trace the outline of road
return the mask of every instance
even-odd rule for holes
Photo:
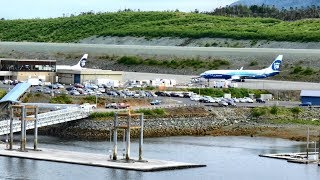
[[[130,55],[152,55],[165,56],[188,57],[196,57],[200,56],[202,57],[233,56],[240,56],[244,57],[253,56],[269,56],[273,57],[279,54],[288,55],[292,55],[296,57],[319,57],[320,53],[320,49],[286,49],[264,48],[234,48],[212,47],[189,47],[167,46],[153,46],[131,45],[115,45],[93,44],[62,43],[46,43],[24,42],[0,42],[0,52],[8,52],[12,51],[40,53],[80,53],[80,54],[85,52],[91,54]]]

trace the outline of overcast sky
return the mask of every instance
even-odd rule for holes
[[[146,11],[153,11],[173,10],[178,9],[181,11],[189,12],[195,9],[199,9],[201,11],[210,11],[217,7],[228,5],[237,0],[0,0],[1,9],[0,12],[0,18],[11,19],[45,18],[52,17],[60,17],[64,14],[68,15],[73,14],[78,14],[81,12],[86,12],[90,11],[99,12],[108,12],[116,11],[128,8],[136,10],[138,9]]]

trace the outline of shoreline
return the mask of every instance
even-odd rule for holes
[[[181,129],[168,129],[159,133],[155,131],[149,131],[151,130],[144,131],[144,137],[147,138],[168,137],[173,136],[238,136],[261,137],[278,138],[291,140],[294,141],[306,141],[307,127],[311,128],[310,129],[310,141],[318,141],[320,128],[319,126],[306,126],[308,125],[299,126],[291,124],[284,125],[264,124],[257,124],[253,125],[243,124],[233,124],[233,125],[217,127],[213,127],[209,129],[183,129],[181,132]],[[109,139],[109,132],[105,131],[81,131],[81,133],[76,135],[71,135],[67,133],[61,134],[52,129],[49,133],[41,131],[41,135],[57,136],[61,138],[70,139],[77,139],[98,141],[105,140]],[[131,138],[138,138],[139,132],[137,131],[131,131]],[[119,133],[119,138],[122,138],[122,133]]]

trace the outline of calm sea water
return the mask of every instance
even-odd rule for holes
[[[316,165],[306,165],[287,163],[286,161],[259,157],[258,154],[269,153],[291,152],[304,151],[305,144],[301,142],[296,142],[280,139],[269,138],[231,137],[167,137],[165,138],[151,138],[145,139],[144,150],[144,157],[147,158],[198,163],[207,165],[207,167],[201,168],[179,170],[155,172],[139,172],[104,168],[42,161],[27,160],[14,158],[0,157],[0,179],[26,179],[35,180],[52,179],[54,180],[73,179],[81,180],[92,179],[98,180],[103,179],[114,179],[118,180],[127,179],[151,179],[155,180],[182,179],[186,180],[203,179],[221,179],[270,180],[270,179],[311,180],[320,179],[320,168]],[[112,145],[108,142],[98,142],[67,140],[45,136],[40,136],[40,147],[95,153],[107,154]],[[138,145],[135,140],[132,145],[132,156],[137,156]],[[121,142],[119,146],[124,146]],[[30,138],[29,142],[32,142]]]

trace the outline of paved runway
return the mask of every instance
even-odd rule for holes
[[[268,80],[262,79],[257,80],[253,79],[247,79],[246,82],[238,82],[238,87],[240,87],[252,89],[256,89],[277,90],[320,90],[320,83],[303,82],[285,81]],[[193,77],[197,77],[197,75],[192,76],[188,75],[163,74],[147,73],[131,72],[125,72],[124,75],[124,81],[129,80],[150,80],[159,78],[160,79],[174,79],[179,83],[184,84],[190,82],[191,78]]]

